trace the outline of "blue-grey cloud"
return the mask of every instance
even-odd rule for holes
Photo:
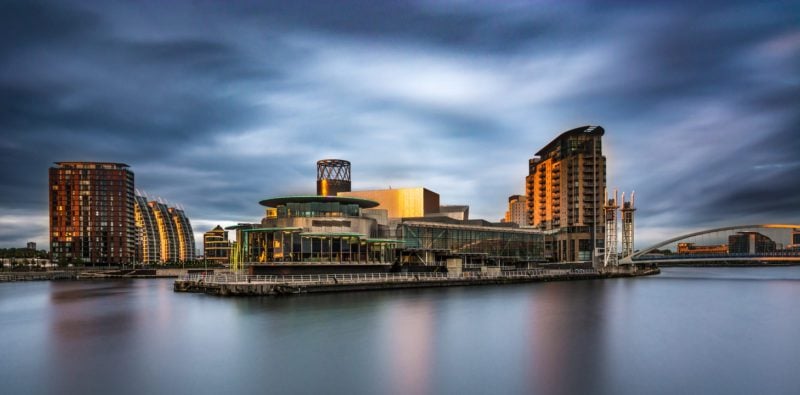
[[[124,161],[132,166],[138,188],[184,207],[200,231],[216,222],[253,221],[263,213],[256,202],[266,196],[314,192],[314,160],[337,156],[353,161],[354,188],[425,186],[440,193],[444,203],[470,203],[473,216],[500,219],[508,195],[522,193],[528,158],[560,132],[586,123],[605,126],[610,186],[638,191],[640,240],[644,243],[685,230],[738,222],[798,222],[800,188],[796,182],[800,142],[795,135],[800,122],[795,107],[800,98],[800,30],[796,22],[800,7],[790,2],[559,3],[430,1],[268,2],[7,2],[1,6],[0,23],[7,33],[0,37],[0,212],[0,246],[19,246],[31,238],[46,246],[47,168],[56,160]]]

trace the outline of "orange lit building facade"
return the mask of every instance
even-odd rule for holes
[[[425,188],[419,187],[415,188],[407,188],[376,190],[366,190],[346,192],[339,192],[337,196],[360,198],[379,202],[377,209],[386,209],[389,218],[398,218],[421,217],[432,214],[439,213],[440,207],[440,198],[438,194]]]
[[[195,242],[191,224],[184,211],[167,205],[157,201],[148,201],[144,196],[135,196],[135,216],[138,233],[138,239],[137,262],[152,264],[183,262],[195,261]]]
[[[55,167],[49,168],[49,201],[50,245],[53,258],[55,262],[119,265],[133,263],[136,252],[136,231],[134,217],[134,176],[128,165],[120,163],[90,162],[57,162]]]
[[[677,243],[677,254],[728,254],[728,244],[714,245],[698,245],[694,243],[684,242],[686,243]]]
[[[551,260],[560,262],[581,261],[590,261],[595,248],[602,248],[604,240],[604,221],[603,206],[606,188],[606,160],[602,153],[602,138],[605,130],[599,126],[585,126],[564,132],[538,152],[535,157],[529,160],[529,174],[526,178],[527,223],[549,235],[546,239],[545,254]]]

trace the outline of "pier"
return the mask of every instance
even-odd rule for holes
[[[447,273],[370,273],[348,274],[293,275],[279,276],[247,275],[230,273],[210,275],[188,275],[174,282],[174,292],[183,292],[204,293],[217,296],[269,296],[314,293],[359,291],[454,286],[495,285],[534,282],[583,280],[652,275],[660,273],[659,268],[632,268],[609,271],[598,271],[590,269],[538,269],[490,273],[486,272],[467,272],[459,274]]]

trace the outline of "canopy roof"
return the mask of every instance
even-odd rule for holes
[[[289,203],[315,203],[313,202],[326,203],[337,202],[341,204],[356,204],[361,208],[373,208],[378,206],[380,203],[372,200],[352,197],[338,196],[328,196],[310,195],[304,196],[294,196],[278,197],[266,199],[259,202],[262,206],[271,207],[276,207],[288,204]]]

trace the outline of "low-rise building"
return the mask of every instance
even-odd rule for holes
[[[685,243],[677,243],[677,254],[724,254],[728,253],[728,244],[714,245],[698,245],[695,243],[683,242]]]
[[[228,238],[228,232],[218,225],[215,228],[205,233],[203,238],[204,256],[204,260],[218,264],[226,264],[230,263],[230,258],[231,244]]]
[[[728,252],[732,254],[752,254],[772,252],[776,251],[776,243],[768,237],[758,232],[750,231],[738,232],[735,235],[729,235]]]
[[[237,241],[233,254],[241,263],[248,265],[250,272],[256,274],[275,271],[270,268],[294,269],[314,267],[317,272],[336,272],[345,267],[358,266],[361,271],[375,270],[384,271],[394,263],[396,251],[402,240],[378,238],[378,221],[374,218],[363,215],[361,210],[377,207],[379,203],[371,200],[342,196],[290,196],[263,200],[259,203],[268,208],[266,217],[259,224],[241,224],[226,228],[236,231]]]

